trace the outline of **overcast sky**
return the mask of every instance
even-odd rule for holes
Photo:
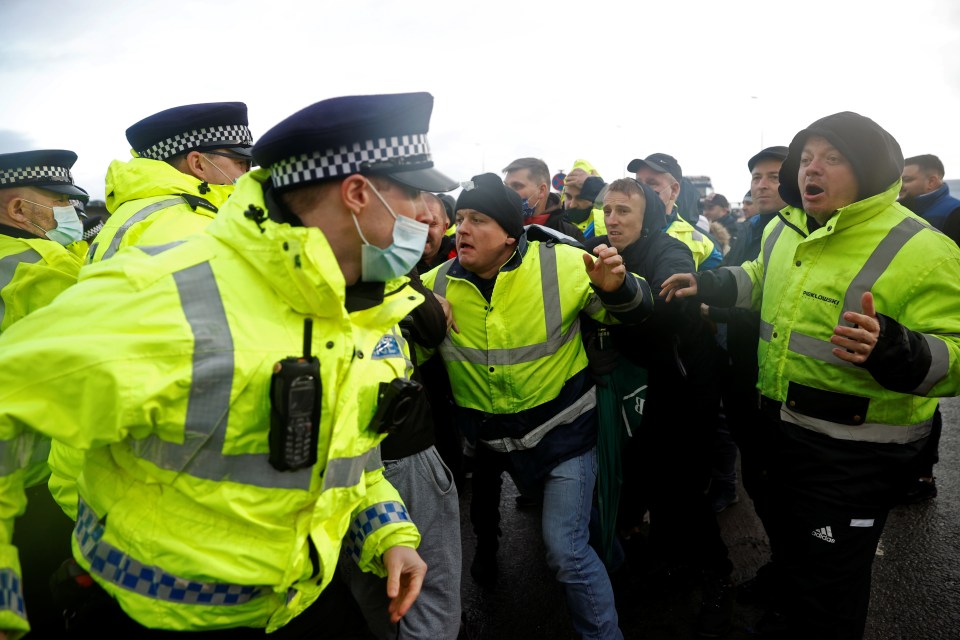
[[[125,127],[148,115],[179,104],[238,100],[247,103],[254,139],[286,116],[316,101],[340,95],[427,90],[436,97],[429,139],[437,166],[461,181],[485,170],[497,172],[518,156],[542,157],[553,172],[569,168],[577,157],[593,162],[607,181],[624,175],[627,161],[661,151],[675,155],[687,175],[711,175],[715,189],[737,202],[750,185],[745,161],[763,145],[787,144],[796,132],[822,116],[849,109],[872,118],[897,138],[906,156],[934,152],[945,162],[948,177],[960,177],[960,3],[955,0],[867,1],[700,0],[553,2],[487,0],[483,2],[342,0],[334,1],[212,1],[0,0],[0,83],[0,152],[62,147],[78,152],[74,180],[98,198],[103,198],[103,177],[110,160],[129,158]]]

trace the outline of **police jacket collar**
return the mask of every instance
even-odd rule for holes
[[[29,239],[37,239],[40,237],[25,230],[16,227],[0,224],[0,235],[16,238]]]

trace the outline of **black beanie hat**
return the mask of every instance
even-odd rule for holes
[[[486,173],[472,177],[471,182],[465,185],[456,202],[456,210],[467,209],[472,209],[487,215],[493,219],[513,238],[518,238],[523,232],[523,221],[522,204],[520,196],[504,184],[502,180],[498,175],[491,173]]]
[[[858,200],[862,200],[883,192],[901,177],[904,161],[900,146],[890,134],[872,120],[853,112],[841,112],[820,119],[798,133],[790,143],[788,155],[781,166],[779,192],[783,200],[789,205],[802,208],[803,204],[798,182],[800,159],[806,141],[813,136],[821,136],[830,142],[850,163],[858,181]]]

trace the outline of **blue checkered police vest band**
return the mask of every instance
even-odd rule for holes
[[[136,151],[140,157],[157,160],[164,160],[198,147],[214,145],[228,146],[253,145],[252,135],[247,126],[241,125],[226,125],[224,126],[208,127],[185,132],[159,142],[148,148]]]
[[[0,185],[11,186],[20,184],[27,185],[41,181],[50,182],[58,182],[66,184],[73,184],[72,174],[68,168],[55,166],[38,166],[34,167],[23,167],[5,170],[0,170]]]
[[[90,565],[89,572],[97,575],[116,586],[151,598],[186,604],[219,605],[227,606],[244,604],[268,591],[269,587],[202,582],[185,579],[166,572],[158,567],[143,564],[104,540],[104,527],[98,520],[94,511],[81,499],[78,503],[78,515],[74,531],[81,552]]]
[[[432,166],[432,160],[425,134],[414,134],[364,141],[341,147],[335,151],[320,151],[310,154],[305,154],[275,163],[270,169],[272,182],[275,187],[280,188],[331,178],[343,177],[366,170],[410,170]]]

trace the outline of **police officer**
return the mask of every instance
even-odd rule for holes
[[[185,237],[206,227],[232,192],[236,180],[251,167],[252,136],[248,127],[247,108],[243,102],[220,102],[178,106],[150,115],[126,129],[126,137],[132,148],[133,159],[126,162],[113,160],[108,169],[106,179],[106,204],[111,216],[91,247],[88,260],[94,262],[109,258],[124,246],[162,244]]]
[[[897,140],[873,121],[850,111],[819,119],[794,137],[779,173],[779,193],[788,206],[764,230],[761,255],[754,261],[708,273],[674,275],[663,284],[665,297],[697,295],[710,304],[759,307],[761,318],[758,354],[761,407],[771,431],[770,468],[780,537],[778,562],[785,589],[786,621],[793,638],[861,638],[868,609],[872,561],[888,512],[906,481],[916,477],[916,459],[930,436],[938,397],[960,393],[960,249],[896,202],[904,160]]]
[[[344,537],[352,559],[363,569],[385,577],[391,618],[397,622],[417,597],[426,567],[415,551],[419,535],[395,489],[384,478],[377,447],[396,410],[397,394],[381,392],[381,383],[406,389],[407,359],[397,347],[395,326],[424,299],[408,287],[405,274],[421,255],[427,227],[413,219],[421,190],[442,191],[454,183],[434,169],[426,137],[433,100],[427,93],[334,98],[311,105],[273,127],[253,150],[261,169],[241,177],[236,192],[204,233],[176,243],[124,252],[4,336],[0,356],[0,440],[9,444],[33,428],[84,451],[73,551],[76,561],[119,606],[86,622],[85,632],[107,625],[131,637],[151,637],[151,630],[225,632],[230,637],[256,637],[307,621],[312,638],[331,634],[342,612],[312,617],[312,606],[332,579]],[[1,514],[6,533],[24,497],[15,472],[5,494],[9,508]],[[9,590],[19,569],[7,534],[1,557]],[[7,599],[5,629],[26,629],[22,608],[14,610]]]
[[[49,303],[76,282],[86,246],[82,241],[83,224],[71,201],[86,199],[87,193],[73,183],[71,169],[78,158],[74,152],[65,150],[42,150],[0,154],[0,335],[21,320]],[[37,614],[36,632],[51,632],[60,616],[50,599],[48,580],[62,558],[69,554],[70,523],[57,508],[46,487],[45,481],[49,471],[46,460],[49,441],[36,444],[29,468],[18,472],[12,462],[13,443],[8,443],[0,462],[0,478],[4,494],[13,482],[24,482],[31,506],[16,527],[15,541],[22,549],[26,567],[23,590],[31,601],[31,610]],[[22,609],[15,601],[5,600],[10,607],[0,613],[0,628],[19,629]],[[13,573],[0,573],[0,579],[12,593]],[[9,544],[10,529],[4,528],[4,536]],[[16,479],[17,473],[25,473],[26,478]]]

